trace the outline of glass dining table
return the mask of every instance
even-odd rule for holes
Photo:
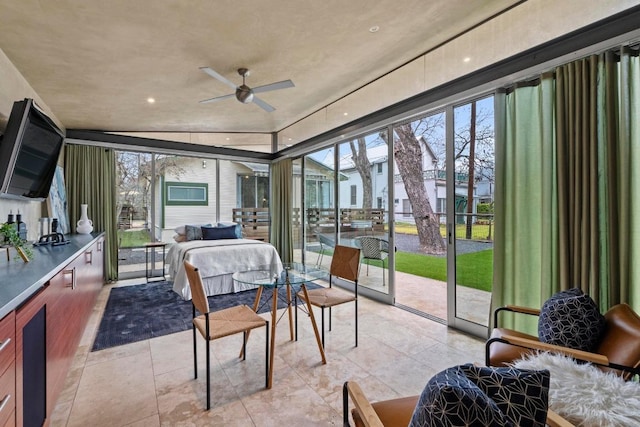
[[[237,272],[232,275],[233,280],[240,283],[258,286],[253,308],[257,313],[263,304],[271,302],[271,322],[270,363],[268,383],[268,388],[272,387],[274,354],[275,350],[276,326],[279,321],[286,313],[288,317],[290,336],[290,340],[294,340],[293,306],[297,301],[295,294],[300,291],[307,295],[307,283],[314,282],[318,280],[328,279],[329,271],[321,266],[298,263],[283,263],[283,271],[279,274],[274,274],[269,266],[260,267],[250,270]],[[315,318],[307,296],[306,311],[310,318],[322,360],[322,364],[326,364],[326,360]],[[271,290],[273,295],[266,302],[262,302],[262,294],[264,289]],[[278,301],[284,302],[286,311],[281,314],[280,318],[277,317]],[[281,295],[279,290],[285,288],[285,294]],[[246,339],[250,336],[247,332]],[[292,289],[294,294],[292,299]]]

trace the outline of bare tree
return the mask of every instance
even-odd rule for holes
[[[148,206],[150,200],[150,196],[152,179],[152,157],[154,154],[148,153],[141,153],[121,151],[116,151],[116,160],[118,199],[116,210],[117,216],[119,216],[124,206],[128,206],[140,208]],[[155,154],[155,177],[156,181],[160,177],[170,172],[179,178],[185,172],[180,163],[178,156]]]
[[[468,162],[468,184],[467,199],[466,214],[467,212],[466,221],[466,238],[470,240],[472,237],[472,218],[474,199],[475,169],[475,165],[476,127],[476,103],[474,100],[471,104],[470,124],[469,131],[469,159],[475,159]]]
[[[415,131],[421,127],[424,127],[425,123],[405,123],[394,127],[396,139],[393,147],[396,165],[403,180],[409,201],[411,205],[415,223],[417,229],[421,251],[432,254],[440,254],[446,252],[446,245],[440,233],[439,217],[435,215],[428,198],[424,183],[422,159],[423,159],[421,145]],[[421,132],[423,137],[426,132]]]
[[[349,141],[350,147],[351,147],[352,157],[355,166],[361,178],[363,191],[363,196],[362,209],[372,209],[373,203],[371,169],[371,165],[367,155],[367,151],[366,142],[364,137],[357,138],[358,148],[355,147],[354,140]]]

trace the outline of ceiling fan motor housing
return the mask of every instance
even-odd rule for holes
[[[237,87],[235,95],[236,95],[237,100],[245,104],[247,104],[253,101],[254,95],[253,90],[249,87],[247,85],[243,84],[243,85]]]

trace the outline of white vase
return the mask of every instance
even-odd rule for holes
[[[80,220],[78,220],[76,230],[78,234],[90,234],[93,230],[93,226],[92,221],[88,218],[87,214],[87,210],[88,204],[81,204],[81,213]]]

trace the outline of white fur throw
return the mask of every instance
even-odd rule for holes
[[[547,353],[540,353],[512,363],[515,368],[537,370],[548,369],[550,374],[549,407],[567,420],[578,426],[640,426],[640,383],[624,380],[616,375],[604,372],[590,364],[579,364],[569,357]]]

